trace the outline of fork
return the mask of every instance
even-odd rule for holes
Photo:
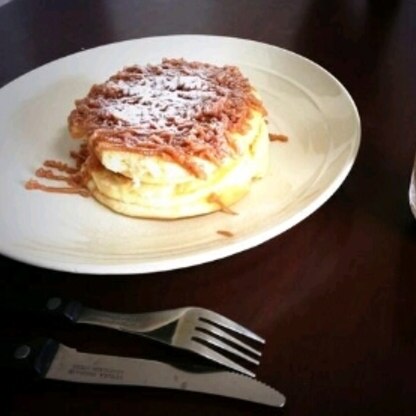
[[[191,351],[215,362],[251,377],[255,377],[255,373],[227,357],[237,357],[242,361],[258,366],[261,352],[241,340],[249,339],[263,345],[265,340],[253,332],[239,324],[221,315],[210,310],[198,307],[186,307],[175,309],[133,314],[110,312],[89,308],[74,300],[65,300],[59,297],[51,297],[40,308],[49,314],[59,317],[64,317],[74,323],[95,325],[149,338],[182,349]],[[240,339],[230,334],[240,334]]]

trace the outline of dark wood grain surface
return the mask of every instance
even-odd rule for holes
[[[138,388],[122,388],[30,382],[9,384],[0,391],[0,415],[167,415],[250,415],[254,414],[315,415],[416,415],[416,222],[409,209],[407,197],[411,168],[416,149],[416,1],[316,0],[119,0],[107,1],[63,0],[59,1],[15,0],[0,8],[0,86],[45,63],[84,49],[122,40],[157,35],[185,33],[213,34],[249,38],[286,48],[314,60],[335,75],[351,93],[362,117],[362,143],[356,163],[343,185],[323,207],[291,230],[252,250],[201,266],[144,276],[98,276],[74,275],[39,269],[0,256],[0,290],[4,296],[17,292],[53,293],[75,298],[98,308],[126,311],[143,311],[197,304],[218,311],[252,328],[267,339],[258,373],[259,379],[281,390],[287,397],[287,407],[281,411],[236,401],[197,395]],[[32,319],[18,319],[7,313],[1,319],[1,337],[7,339],[37,335],[52,336],[72,346],[89,351],[155,358],[168,357],[175,353],[165,347],[106,330],[82,327],[61,326]]]

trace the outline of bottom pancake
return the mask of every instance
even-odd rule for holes
[[[230,158],[206,179],[195,178],[188,182],[156,184],[141,182],[110,171],[104,168],[95,169],[90,172],[91,178],[88,183],[88,188],[95,199],[114,211],[127,216],[147,218],[170,219],[181,218],[205,214],[221,210],[227,210],[249,192],[253,179],[263,177],[268,167],[268,154],[269,138],[266,124],[262,119],[258,131],[247,152],[234,158]]]

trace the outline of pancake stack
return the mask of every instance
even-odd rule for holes
[[[190,62],[180,59],[165,59],[159,65],[136,66],[126,67],[103,83],[93,86],[85,98],[77,100],[68,120],[71,137],[86,140],[89,155],[82,168],[88,189],[97,200],[118,213],[135,217],[172,219],[200,215],[220,210],[232,212],[230,207],[249,192],[253,179],[260,178],[266,173],[268,162],[269,137],[265,120],[266,112],[254,88],[235,66],[218,66],[197,62]]]

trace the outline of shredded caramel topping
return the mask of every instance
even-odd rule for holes
[[[282,134],[269,133],[269,139],[272,143],[274,141],[287,142],[289,140],[287,136]]]
[[[218,66],[196,62],[187,62],[181,59],[164,59],[160,65],[135,66],[127,67],[102,84],[94,85],[85,99],[76,101],[76,107],[69,116],[70,130],[74,137],[88,137],[91,150],[96,153],[105,149],[135,152],[150,156],[157,155],[180,164],[196,176],[204,176],[192,159],[193,155],[217,163],[225,156],[236,151],[231,135],[234,131],[243,133],[249,128],[248,123],[253,108],[265,115],[266,112],[261,102],[257,99],[249,82],[235,66]]]

